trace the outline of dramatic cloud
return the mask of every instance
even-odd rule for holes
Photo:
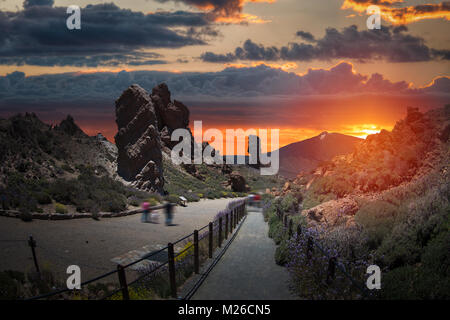
[[[0,64],[19,65],[25,64],[50,66],[55,65],[96,66],[124,64],[150,64],[161,63],[161,60],[151,60],[153,53],[148,53],[146,49],[157,48],[179,48],[184,46],[205,44],[204,36],[216,36],[210,22],[204,13],[180,11],[172,12],[158,12],[146,14],[125,9],[121,9],[112,3],[107,4],[89,5],[82,9],[82,19],[81,30],[68,30],[66,26],[67,13],[65,7],[51,7],[53,1],[44,1],[30,0],[24,2],[24,10],[16,12],[8,12],[0,11]]]
[[[365,75],[355,72],[350,63],[341,63],[329,69],[311,69],[301,75],[262,65],[256,67],[238,68],[228,68],[219,72],[195,73],[175,73],[152,71],[142,71],[111,73],[70,73],[27,77],[21,72],[14,72],[0,78],[0,118],[20,112],[36,112],[41,119],[54,123],[72,114],[83,129],[91,135],[101,132],[113,142],[117,129],[114,119],[114,102],[129,85],[137,83],[147,90],[162,82],[167,82],[174,98],[186,104],[191,112],[191,120],[202,120],[205,128],[295,128],[282,130],[280,137],[283,144],[312,136],[326,130],[330,131],[349,132],[348,126],[373,123],[389,127],[404,115],[406,105],[430,108],[444,106],[450,99],[450,77],[437,78],[425,88],[412,88],[406,81],[392,82],[379,74]]]
[[[303,31],[302,32],[301,30],[297,32],[296,35],[306,41],[311,41],[311,42],[315,41],[315,39],[313,35],[311,33]]]
[[[423,4],[412,6],[398,7],[405,2],[402,0],[345,0],[342,6],[342,9],[351,9],[360,13],[364,13],[367,11],[367,7],[371,5],[376,5],[380,7],[381,11],[381,17],[395,25],[402,25],[426,19],[434,19],[443,18],[450,21],[450,1],[445,1],[441,3],[433,4]]]
[[[313,44],[297,43],[291,43],[282,47],[265,47],[264,45],[255,43],[250,39],[246,41],[242,47],[237,47],[233,53],[219,54],[208,52],[201,55],[201,59],[206,62],[230,62],[240,60],[252,60],[275,61],[279,60],[296,61],[326,60],[337,59],[352,59],[362,62],[377,60],[384,60],[390,62],[414,62],[429,61],[435,59],[448,59],[448,50],[436,50],[428,47],[422,38],[405,33],[407,27],[383,27],[379,30],[358,30],[357,26],[353,25],[340,31],[334,28],[328,28],[323,38],[314,41],[312,35],[303,31],[299,31],[298,35],[309,40]]]
[[[26,8],[28,8],[34,6],[53,6],[54,2],[53,0],[25,0],[23,3],[23,7]]]
[[[194,7],[208,13],[208,16],[212,19],[218,22],[233,23],[239,23],[243,22],[250,23],[262,23],[267,22],[255,16],[247,14],[242,13],[244,4],[247,2],[272,3],[277,0],[155,0],[162,3],[173,1],[171,2],[181,2]]]
[[[430,92],[448,94],[450,90],[449,78],[445,77],[436,79],[433,83],[423,89],[413,88],[406,81],[394,82],[386,79],[380,74],[365,75],[355,72],[351,63],[343,62],[329,69],[310,69],[304,74],[300,75],[262,65],[256,67],[236,68],[228,68],[218,72],[194,73],[175,73],[155,71],[142,71],[111,73],[104,72],[90,73],[73,73],[33,76],[27,77],[21,72],[16,72],[0,77],[0,104],[13,106],[17,103],[38,101],[40,105],[50,102],[62,104],[78,101],[95,101],[102,100],[113,101],[129,85],[136,83],[149,90],[159,83],[166,82],[175,95],[183,97],[214,97],[218,99],[238,99],[244,104],[243,97],[296,96],[350,94],[372,93],[379,94],[414,94]]]

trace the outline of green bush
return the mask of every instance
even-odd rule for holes
[[[37,192],[35,195],[37,202],[42,205],[49,204],[53,203],[52,202],[52,200],[49,194],[45,192]]]
[[[55,209],[56,213],[63,214],[67,214],[68,212],[68,211],[65,205],[64,205],[60,203],[56,203],[55,205]]]
[[[181,201],[179,197],[180,196],[175,194],[171,194],[166,196],[163,198],[167,201],[172,203],[179,204]]]
[[[283,266],[284,265],[288,262],[288,257],[289,253],[288,246],[288,241],[282,241],[278,247],[276,248],[275,255],[275,262],[279,265]]]

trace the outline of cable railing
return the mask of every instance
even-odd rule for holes
[[[336,277],[336,269],[340,271],[352,284],[361,293],[364,298],[370,298],[370,294],[366,288],[359,282],[352,277],[344,268],[342,263],[340,263],[337,256],[333,256],[326,250],[310,235],[307,235],[306,248],[306,257],[310,260],[314,252],[314,248],[317,248],[328,260],[327,272],[326,279],[326,284],[331,284]],[[293,222],[292,218],[288,217],[288,214],[281,213],[276,215],[282,222],[284,226],[284,230],[288,233],[288,240],[295,236],[297,240],[306,231],[301,224],[298,224],[296,230],[296,234],[294,234],[293,226]]]
[[[130,287],[138,284],[153,275],[158,271],[163,272],[167,271],[167,277],[169,281],[170,293],[170,297],[178,300],[178,288],[181,283],[177,284],[177,271],[183,271],[182,267],[188,265],[184,262],[188,260],[193,260],[193,273],[199,274],[201,260],[212,259],[214,249],[222,246],[222,241],[228,237],[236,228],[237,224],[243,219],[246,213],[246,200],[237,200],[230,203],[225,211],[219,213],[217,218],[211,222],[188,235],[181,238],[159,250],[144,255],[140,258],[125,265],[117,265],[117,269],[113,270],[94,278],[81,283],[79,287],[83,288],[92,283],[117,274],[119,286],[101,297],[100,300],[104,300],[114,298],[120,298],[123,300],[130,300]],[[78,290],[62,288],[53,291],[26,299],[24,300],[38,300],[51,298],[66,293],[74,293]],[[127,281],[126,271],[132,267],[143,261],[149,261],[149,266],[146,271],[143,267],[138,272],[139,274],[134,280]],[[156,263],[151,263],[151,258],[160,255],[167,250],[167,260],[158,264]],[[36,241],[30,236],[29,244],[32,249],[33,255],[38,273],[39,273],[35,250]],[[175,253],[174,245],[184,242],[188,242],[182,249]],[[161,208],[161,206],[150,208],[152,209]],[[178,272],[178,279],[184,278],[179,276],[180,272]],[[200,233],[208,228],[206,232]],[[193,241],[186,241],[191,238]]]

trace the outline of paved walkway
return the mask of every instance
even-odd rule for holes
[[[285,300],[297,299],[288,291],[288,282],[289,280],[287,270],[283,267],[276,265],[274,258],[276,247],[272,239],[268,238],[268,225],[264,220],[261,212],[250,211],[239,232],[232,243],[221,259],[210,273],[192,298],[192,300]]]
[[[164,217],[160,215],[160,224],[140,223],[141,214],[116,218],[105,218],[98,221],[91,219],[79,219],[55,221],[37,220],[30,222],[24,222],[17,218],[0,217],[0,270],[18,270],[25,271],[34,269],[31,251],[27,244],[26,240],[31,233],[37,241],[37,255],[41,266],[47,266],[60,276],[67,277],[66,270],[68,265],[75,264],[81,267],[83,281],[114,269],[116,265],[111,259],[145,246],[151,247],[161,245],[165,246],[169,242],[174,241],[209,223],[219,211],[224,209],[229,202],[236,199],[218,199],[216,200],[205,200],[195,203],[189,203],[187,207],[176,207],[174,219],[176,226],[166,227],[164,223]]]

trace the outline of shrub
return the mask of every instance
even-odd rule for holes
[[[27,210],[25,209],[21,209],[19,215],[20,219],[25,222],[29,222],[33,220],[32,218],[32,214]]]
[[[52,200],[49,194],[45,192],[37,192],[35,196],[38,203],[42,205],[48,204],[52,203]]]
[[[179,195],[173,194],[171,194],[166,196],[165,195],[164,199],[169,202],[179,204],[181,200],[180,201]]]
[[[276,248],[275,255],[275,262],[279,265],[280,265],[284,266],[288,261],[289,250],[288,249],[288,241],[282,241],[280,245]]]
[[[65,205],[64,205],[60,203],[56,203],[55,205],[55,209],[56,213],[63,214],[67,214],[68,212],[68,211]]]

